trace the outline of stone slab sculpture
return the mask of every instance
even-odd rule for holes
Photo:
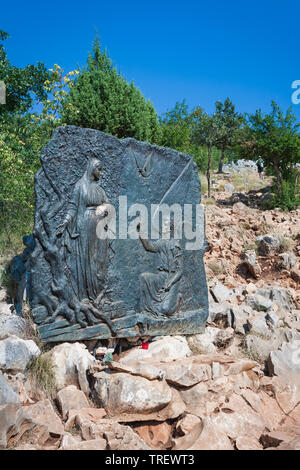
[[[36,247],[31,255],[32,312],[41,338],[46,343],[56,342],[196,333],[203,331],[208,312],[208,296],[203,257],[206,247],[205,224],[197,166],[191,157],[173,150],[152,145],[129,138],[122,140],[95,130],[66,126],[55,130],[52,139],[42,150],[41,159],[42,166],[35,176],[36,205],[34,234]]]

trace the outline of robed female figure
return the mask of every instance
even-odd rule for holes
[[[57,235],[62,237],[62,250],[70,280],[74,292],[79,300],[87,299],[92,301],[96,299],[104,288],[107,267],[108,245],[108,239],[99,239],[96,231],[98,222],[105,216],[105,204],[109,202],[104,189],[99,185],[99,180],[102,168],[100,161],[95,158],[91,158],[88,162],[86,170],[83,176],[75,185],[71,199],[69,202],[66,214],[63,223],[57,228]]]

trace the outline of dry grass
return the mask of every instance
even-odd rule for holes
[[[228,274],[230,270],[229,269],[226,262],[223,260],[219,260],[221,261],[209,261],[207,264],[207,266],[214,275],[224,275]]]
[[[47,396],[52,401],[54,400],[57,390],[54,367],[51,356],[45,353],[32,360],[28,369],[29,378],[32,388],[36,396],[43,394]],[[38,334],[36,326],[33,320],[30,307],[28,303],[23,304],[22,316],[26,320],[25,339],[34,341],[43,352],[44,347]]]
[[[234,186],[236,191],[242,192],[243,191],[247,192],[248,191],[252,189],[260,189],[266,186],[266,184],[267,184],[265,180],[261,181],[258,177],[258,175],[254,172],[246,171],[244,172],[234,173],[232,177],[232,183]]]
[[[282,235],[275,235],[279,240],[280,245],[279,246],[279,251],[282,253],[288,251],[292,248],[293,244],[292,240],[289,238]]]
[[[42,344],[39,336],[37,330],[36,325],[33,320],[31,310],[28,302],[24,302],[23,304],[22,313],[22,317],[25,319],[26,323],[26,327],[24,337],[24,339],[31,340],[32,340],[37,344],[40,349],[42,349]]]
[[[216,205],[216,200],[212,198],[203,198],[201,202],[205,205]]]
[[[257,245],[254,243],[244,243],[243,248],[241,252],[241,258],[244,258],[247,251],[254,250],[256,253],[257,255]]]
[[[199,172],[199,177],[201,184],[201,191],[202,195],[206,193],[207,193],[208,187],[206,176],[200,173]]]
[[[37,395],[42,392],[49,398],[53,400],[56,394],[57,390],[54,367],[51,356],[48,354],[43,354],[33,360],[30,365],[28,370],[31,383],[33,388],[36,392]]]
[[[261,222],[259,226],[258,231],[256,233],[257,236],[265,235],[269,233],[273,228],[273,226],[265,222]]]
[[[240,350],[242,358],[243,357],[245,357],[251,360],[253,360],[261,364],[262,364],[268,359],[256,351],[251,348],[248,348],[244,345],[242,345]]]

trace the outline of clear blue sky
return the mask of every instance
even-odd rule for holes
[[[6,44],[8,56],[14,65],[23,66],[41,60],[50,67],[57,63],[68,71],[85,64],[96,30],[100,34],[101,43],[106,46],[113,61],[121,70],[128,80],[133,80],[147,98],[151,99],[158,113],[163,113],[185,98],[191,107],[199,105],[209,112],[213,111],[215,101],[230,97],[240,112],[252,112],[259,107],[265,111],[269,109],[270,100],[274,99],[285,109],[291,105],[291,83],[300,78],[299,53],[300,1],[213,1],[171,0],[132,1],[84,0],[80,1],[54,0],[48,2],[18,1],[2,3],[0,28],[10,33],[11,37]],[[300,105],[293,105],[293,110],[300,122]]]

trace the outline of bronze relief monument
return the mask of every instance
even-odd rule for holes
[[[41,157],[42,166],[35,178],[36,204],[34,233],[35,246],[31,258],[32,306],[34,319],[43,342],[74,341],[118,337],[130,337],[196,333],[203,330],[208,313],[207,289],[203,258],[206,247],[205,224],[197,166],[191,157],[176,151],[129,139],[120,140],[96,130],[67,126],[56,129],[50,142],[44,147]]]

